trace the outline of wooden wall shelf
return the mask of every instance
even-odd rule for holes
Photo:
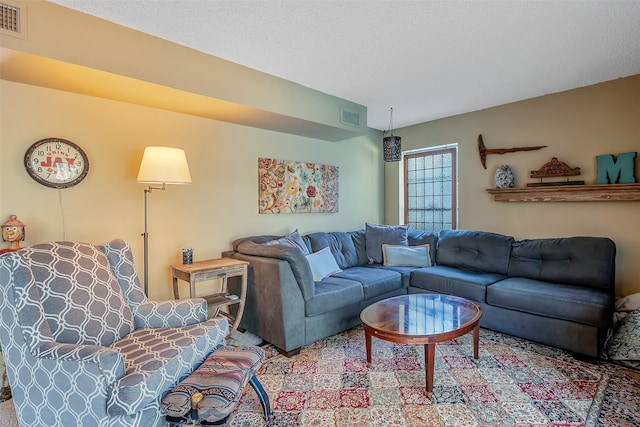
[[[517,202],[541,202],[564,201],[640,201],[640,183],[633,184],[591,185],[577,185],[555,186],[513,188],[501,189],[487,189],[486,191],[494,196],[494,201]]]

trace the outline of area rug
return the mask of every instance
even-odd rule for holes
[[[640,372],[601,361],[593,363],[577,359],[565,352],[506,335],[486,330],[481,330],[479,359],[473,359],[472,335],[468,335],[437,345],[436,351],[433,394],[429,399],[425,393],[424,355],[422,346],[404,345],[373,339],[371,367],[366,362],[364,331],[358,327],[303,348],[298,356],[287,358],[279,354],[269,345],[263,346],[269,355],[258,377],[270,397],[273,413],[270,420],[265,421],[256,394],[248,388],[228,421],[227,426],[349,426],[353,427],[386,426],[502,426],[508,427],[543,426],[565,427],[574,426],[640,426]]]

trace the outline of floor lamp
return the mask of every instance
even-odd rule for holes
[[[144,189],[144,233],[142,234],[144,241],[144,292],[148,297],[148,239],[147,214],[147,194],[152,192],[153,189],[161,190],[165,190],[165,184],[188,184],[192,182],[186,156],[184,150],[175,148],[153,146],[145,147],[137,178],[138,183],[150,184],[148,188]]]

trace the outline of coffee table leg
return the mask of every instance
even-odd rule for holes
[[[426,392],[428,397],[432,397],[431,396],[433,388],[434,363],[435,349],[435,343],[424,344],[425,360],[426,386]]]
[[[367,361],[370,365],[371,361],[371,344],[372,338],[370,334],[366,330],[365,332],[366,352]]]
[[[479,354],[479,339],[480,327],[478,323],[474,328],[473,333],[473,338],[474,354],[474,358],[478,360]]]

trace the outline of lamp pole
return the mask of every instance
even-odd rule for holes
[[[148,298],[148,242],[149,238],[148,231],[147,199],[147,194],[152,192],[153,189],[161,190],[165,190],[165,184],[163,183],[162,187],[154,187],[150,186],[144,190],[144,231],[142,235],[144,243],[144,293]]]

